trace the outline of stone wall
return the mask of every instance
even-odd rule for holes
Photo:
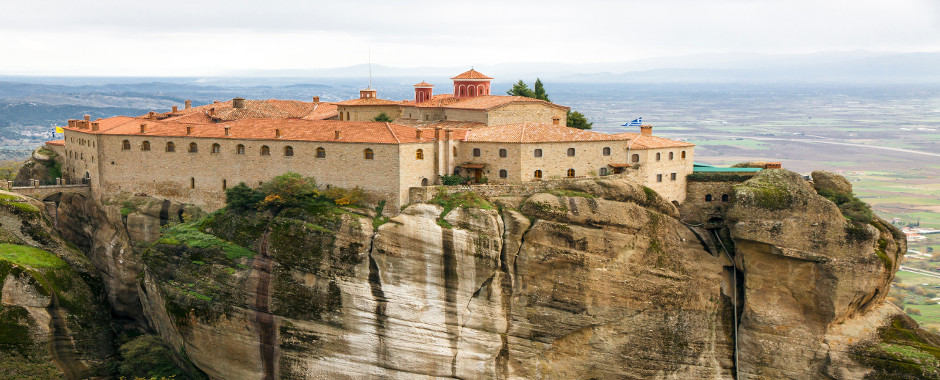
[[[99,135],[80,131],[69,130],[65,130],[64,134],[65,142],[65,148],[63,170],[63,174],[67,180],[76,180],[82,178],[87,174],[92,179],[91,184],[94,189],[100,185],[98,181],[99,177],[99,172],[98,165],[100,157],[97,157],[97,148],[101,144]]]
[[[553,117],[560,117],[560,125],[566,125],[567,109],[563,109],[551,106],[541,103],[531,102],[533,103],[524,103],[510,104],[500,107],[488,111],[488,115],[487,126],[511,124],[526,122],[538,122],[548,124],[553,123]]]
[[[638,154],[642,181],[645,185],[655,190],[662,196],[671,201],[683,202],[686,195],[686,177],[693,172],[694,152],[693,147],[673,148],[631,150],[627,153],[632,164],[632,154]],[[672,159],[668,158],[670,153],[673,153]],[[685,152],[685,158],[683,158],[683,152]],[[659,159],[656,158],[659,153]]]
[[[401,117],[401,107],[398,105],[376,105],[372,106],[338,106],[338,112],[342,115],[339,120],[350,121],[374,121],[374,118],[383,112],[392,119],[396,119]]]
[[[687,195],[684,202],[679,207],[680,213],[684,221],[697,224],[707,224],[711,220],[716,218],[723,219],[725,213],[733,200],[733,186],[739,182],[705,182],[689,181],[687,185]]]
[[[208,210],[219,208],[224,204],[224,187],[236,186],[240,181],[252,186],[287,172],[295,172],[315,178],[319,184],[351,188],[358,186],[380,198],[396,208],[407,198],[407,187],[421,185],[419,176],[432,177],[434,164],[426,158],[423,163],[415,163],[414,150],[420,148],[431,151],[433,147],[432,143],[392,144],[224,139],[213,138],[103,135],[100,152],[102,165],[100,190],[93,189],[96,193],[123,192],[142,193],[178,201],[193,203]],[[315,158],[318,146],[326,149],[326,158]],[[150,141],[151,151],[141,151],[142,141]],[[373,160],[365,159],[364,152],[368,148],[374,151]],[[123,150],[121,142],[126,139],[131,142],[131,150]],[[175,145],[175,152],[166,152],[166,144],[172,141]],[[189,144],[197,142],[198,152],[189,153]],[[270,155],[264,156],[260,154],[262,146],[269,147]],[[407,173],[402,173],[402,160],[409,161]],[[236,154],[239,143],[245,146],[245,154]],[[212,153],[212,144],[220,144],[220,153]],[[293,150],[293,156],[285,156],[285,149],[289,145]]]

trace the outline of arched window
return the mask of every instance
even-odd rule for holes
[[[474,157],[479,157],[481,156],[481,152],[480,148],[474,148],[472,152]]]
[[[323,147],[319,147],[316,149],[316,153],[315,157],[318,158],[325,158],[326,156],[326,152],[324,148]]]
[[[478,87],[477,95],[485,95],[484,91],[484,87],[485,86],[481,85],[476,86]]]
[[[503,158],[507,157],[508,153],[506,149],[499,149],[499,157]]]
[[[268,146],[264,145],[260,148],[260,155],[265,156],[270,156],[270,149]]]
[[[575,156],[576,150],[575,152],[575,148],[568,148],[567,151],[567,156],[571,157],[574,156]]]
[[[674,158],[674,154],[673,152],[669,152],[668,155],[669,160],[673,160]]]
[[[680,155],[681,159],[685,159],[686,157],[686,151],[681,151]]]
[[[364,150],[364,158],[368,160],[372,160],[374,157],[374,153],[372,149],[370,148],[368,148]]]
[[[631,160],[631,161],[636,163],[640,161],[640,156],[637,154],[633,154]]]
[[[508,177],[508,173],[507,170],[503,169],[499,171],[499,177],[502,178],[506,178]]]
[[[706,194],[705,197],[705,201],[707,202],[711,202],[712,200],[712,195],[710,194]]]
[[[534,157],[542,157],[542,149],[535,149],[534,152]]]
[[[292,156],[294,155],[294,151],[292,147],[290,146],[286,146],[284,149],[284,156]]]
[[[219,144],[215,143],[214,143],[211,148],[211,153],[216,154],[217,154],[221,152],[221,148]]]
[[[468,89],[468,95],[471,97],[475,96],[476,92],[476,88],[472,86],[471,85]]]
[[[175,144],[172,142],[167,142],[166,147],[166,152],[175,152]]]
[[[122,143],[122,150],[129,150],[131,149],[131,145],[129,141],[130,140],[123,140]]]
[[[151,149],[151,147],[149,141],[143,141],[141,144],[141,150],[144,151],[150,151]]]
[[[567,175],[567,177],[571,178],[575,177],[575,169],[571,168],[573,169],[568,169],[566,173]]]
[[[424,158],[423,150],[421,149],[417,149],[416,152],[416,159],[419,160],[423,160]]]
[[[721,198],[722,203],[723,202],[725,202],[729,201],[729,195],[727,194],[723,194]]]
[[[656,153],[656,161],[660,161],[661,159],[661,153]]]
[[[608,169],[606,167],[602,167],[601,169],[600,167],[599,173],[601,176],[605,176],[608,175]]]
[[[611,148],[609,147],[604,147],[602,151],[603,156],[610,156],[611,154]]]
[[[429,182],[427,178],[422,178],[421,182],[421,186],[428,186]]]
[[[542,177],[542,171],[540,170],[535,170],[534,173],[534,178],[539,179],[543,178]]]
[[[245,153],[245,146],[242,144],[238,144],[236,148],[236,153],[240,155],[244,155]]]
[[[198,147],[197,143],[194,142],[189,144],[189,152],[192,153],[197,153],[198,151]]]

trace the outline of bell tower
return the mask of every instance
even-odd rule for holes
[[[433,87],[435,86],[426,82],[422,81],[423,82],[413,85],[415,89],[415,97],[414,102],[419,103],[430,100],[433,95]]]

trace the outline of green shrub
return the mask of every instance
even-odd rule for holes
[[[457,207],[464,208],[494,209],[494,206],[474,192],[467,191],[450,194],[444,188],[440,188],[434,198],[428,202],[442,206],[443,210],[438,220],[439,224],[446,223],[443,219],[450,211]],[[447,228],[450,225],[441,224]]]
[[[341,206],[350,205],[361,205],[365,198],[365,191],[357,186],[351,189],[333,186],[321,192],[325,198],[330,200],[337,205]]]
[[[376,116],[373,120],[379,122],[392,122],[393,120],[391,117],[384,112],[381,112],[380,114]]]
[[[285,208],[292,207],[301,207],[313,200],[319,195],[316,182],[313,178],[308,177],[304,177],[297,173],[293,172],[289,172],[276,177],[262,185],[261,192],[266,196],[262,201],[258,203],[258,208],[278,211]]]
[[[250,188],[243,182],[235,186],[225,190],[226,202],[229,208],[234,210],[241,211],[253,210],[257,208],[259,203],[265,199],[265,194],[259,190]]]
[[[174,364],[172,351],[167,347],[159,336],[153,335],[141,335],[120,346],[119,352],[123,360],[118,367],[118,375],[127,378],[186,378],[185,373]]]
[[[466,184],[469,180],[469,178],[460,176],[455,174],[456,175],[443,175],[439,176],[442,185],[450,186]]]

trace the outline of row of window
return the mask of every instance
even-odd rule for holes
[[[326,158],[326,149],[322,147],[318,147],[315,151],[315,158]],[[370,148],[366,148],[363,153],[365,159],[374,159],[374,151]],[[294,156],[294,149],[290,146],[285,146],[283,149],[284,156]],[[176,152],[176,147],[173,142],[167,142],[165,148],[165,152]],[[270,147],[263,145],[260,149],[260,155],[265,156],[271,155]],[[211,147],[211,153],[216,154],[221,153],[221,145],[215,142]],[[242,144],[236,145],[236,154],[242,155],[246,154],[246,147]],[[198,144],[194,142],[189,144],[188,153],[198,153]],[[141,143],[141,151],[151,151],[151,145],[148,140]],[[122,150],[131,150],[131,145],[129,139],[122,142]],[[423,159],[423,152],[420,148],[416,153],[417,159]]]
[[[498,150],[499,157],[504,158],[508,156],[508,150],[502,148]],[[604,147],[602,150],[602,156],[611,156],[611,147]],[[543,150],[539,148],[540,149],[534,149],[533,154],[534,157],[543,157]],[[475,148],[471,151],[474,157],[480,157],[482,153],[480,148]],[[568,148],[566,154],[570,157],[576,156],[576,148]],[[640,156],[637,154],[633,154],[631,158],[632,162],[639,162]],[[674,152],[668,152],[668,160],[674,160]],[[681,151],[680,154],[681,159],[686,159],[686,151]],[[656,153],[656,161],[661,161],[661,153]],[[455,157],[456,155],[456,149],[455,151]]]
[[[725,202],[729,201],[729,195],[727,194],[722,194],[721,197],[721,202]],[[706,202],[710,202],[713,201],[713,196],[710,194],[706,194],[705,196],[705,200]]]
[[[95,142],[92,140],[88,140],[81,138],[79,138],[79,140],[78,144],[82,146],[86,146],[95,147]],[[74,137],[70,137],[68,142],[75,143],[75,139]]]
[[[668,152],[668,159],[673,161],[674,157],[674,152]],[[686,151],[681,151],[680,154],[681,159],[686,159]],[[661,153],[656,153],[655,160],[657,161],[661,161]]]
[[[677,173],[670,173],[670,180],[672,181],[676,181],[677,179]],[[659,182],[663,182],[663,174],[657,174],[656,177],[656,181]]]

